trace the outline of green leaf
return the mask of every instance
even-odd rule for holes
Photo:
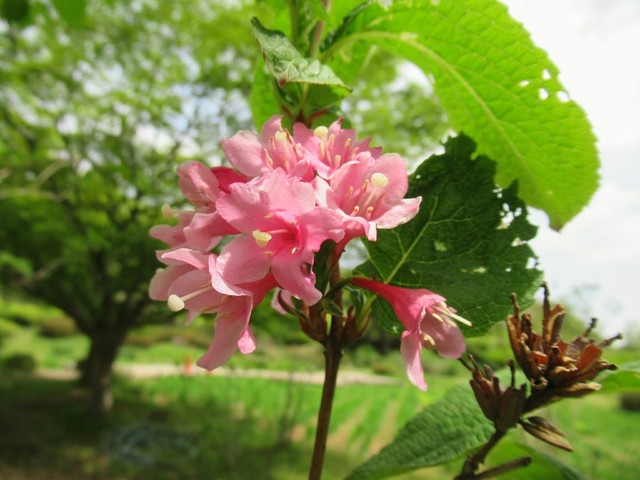
[[[503,477],[512,480],[546,480],[550,479],[565,480],[586,480],[583,475],[554,457],[529,446],[518,444],[512,441],[506,440],[502,440],[498,445],[489,455],[486,468],[490,468],[521,457],[528,456],[532,458],[532,462],[529,466],[511,471]]]
[[[408,197],[423,196],[419,214],[410,223],[391,230],[379,230],[377,242],[367,244],[369,260],[357,268],[355,274],[378,279],[390,284],[412,288],[427,288],[447,298],[450,305],[474,324],[471,328],[461,327],[466,336],[483,335],[494,323],[504,320],[512,310],[510,295],[514,291],[524,304],[533,296],[541,281],[541,273],[536,267],[535,254],[527,243],[536,234],[536,228],[527,222],[525,204],[517,197],[516,184],[505,190],[496,189],[494,182],[495,163],[483,156],[473,160],[475,145],[469,137],[461,136],[449,140],[445,145],[445,154],[433,156],[422,164],[411,177]],[[378,301],[374,305],[374,317],[385,327],[393,331],[391,326],[398,323],[386,302]]]
[[[52,0],[53,5],[63,20],[70,26],[75,27],[79,27],[83,26],[85,22],[86,5],[86,0]]]
[[[1,0],[0,9],[0,16],[10,23],[19,23],[28,18],[30,5],[29,4],[29,0]]]
[[[462,385],[453,388],[439,401],[427,407],[404,426],[394,441],[353,471],[347,478],[348,480],[379,479],[421,468],[433,466],[449,461],[472,449],[479,447],[490,437],[493,431],[493,426],[483,415],[470,388]]]
[[[259,44],[266,65],[281,87],[291,83],[310,84],[310,89],[304,98],[315,107],[325,107],[349,94],[350,89],[327,65],[323,65],[318,59],[303,57],[282,32],[269,30],[262,26],[255,17],[252,21],[253,32]]]
[[[618,369],[614,371],[606,371],[600,374],[596,380],[603,385],[602,393],[614,393],[624,391],[640,391],[640,361],[632,361],[618,366]]]
[[[333,21],[326,9],[322,1],[320,0],[309,0],[308,5],[311,10],[313,14],[317,19],[326,23],[328,25],[332,27]]]
[[[464,131],[477,141],[479,153],[489,156],[498,163],[497,181],[503,188],[518,179],[520,196],[530,205],[542,209],[548,214],[552,228],[559,229],[585,206],[598,186],[598,156],[593,132],[584,112],[578,104],[570,100],[558,78],[558,70],[544,51],[536,47],[521,24],[510,17],[506,7],[496,0],[398,0],[385,7],[374,1],[362,9],[333,35],[329,35],[322,58],[328,62],[333,59],[339,64],[343,55],[359,44],[378,45],[416,64],[428,74],[454,129]]]
[[[273,78],[266,69],[264,62],[259,62],[255,69],[249,102],[252,112],[254,122],[256,129],[261,130],[264,123],[272,116],[280,113],[280,106],[274,94],[274,82]]]

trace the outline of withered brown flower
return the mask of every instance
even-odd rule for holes
[[[595,318],[585,333],[566,343],[559,335],[566,312],[561,305],[550,306],[548,287],[543,283],[544,296],[543,307],[542,334],[538,334],[533,330],[531,316],[528,312],[521,315],[516,295],[512,295],[515,314],[507,319],[507,324],[511,346],[516,360],[520,367],[531,383],[532,391],[527,403],[527,411],[564,397],[579,397],[600,389],[600,384],[590,381],[603,370],[612,370],[616,367],[601,358],[603,348],[622,336],[619,335],[596,344],[594,340],[588,337],[595,326]]]
[[[505,431],[516,425],[524,410],[525,400],[527,392],[526,385],[522,384],[519,388],[515,388],[515,372],[512,360],[509,365],[511,369],[511,385],[506,388],[501,385],[499,380],[494,374],[491,368],[487,364],[481,370],[472,355],[468,355],[473,365],[471,366],[461,359],[466,368],[472,372],[472,377],[470,384],[480,407],[486,418],[493,422],[497,431]]]

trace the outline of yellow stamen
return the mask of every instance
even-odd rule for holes
[[[350,186],[347,192],[347,199],[350,199],[352,196],[354,191],[353,186]]]
[[[184,301],[178,296],[174,294],[173,294],[168,297],[168,299],[167,304],[169,309],[173,312],[177,312],[182,310],[185,306]]]
[[[386,186],[389,182],[388,178],[383,174],[378,172],[379,173],[374,173],[371,177],[371,182],[375,187],[382,188]]]
[[[211,285],[206,285],[198,290],[197,290],[181,297],[177,295],[173,294],[168,297],[167,303],[168,307],[171,311],[176,312],[180,311],[185,308],[185,302],[203,293],[205,293],[211,290]]]
[[[322,139],[323,138],[327,135],[328,131],[328,128],[324,126],[319,126],[315,128],[313,132],[315,136]]]
[[[434,346],[436,345],[435,340],[429,335],[423,332],[420,333],[422,339],[425,343],[430,344]]]
[[[471,327],[472,323],[468,320],[456,314],[452,311],[445,305],[441,304],[437,304],[434,308],[441,313],[448,317],[450,317],[467,326]]]
[[[371,207],[371,206],[367,208],[366,213],[366,218],[369,219],[371,218],[374,207]]]
[[[161,208],[161,212],[164,218],[172,218],[174,215],[174,211],[170,205],[166,203],[164,203]]]
[[[269,167],[273,167],[274,161],[273,163],[273,159],[270,156],[266,148],[265,147],[264,152],[265,158]]]
[[[266,246],[272,237],[269,233],[263,232],[259,230],[253,230],[252,233],[257,245],[262,248]]]

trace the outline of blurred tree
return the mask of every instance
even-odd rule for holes
[[[153,251],[161,245],[148,237],[149,227],[159,222],[160,203],[172,201],[176,192],[175,165],[192,157],[212,163],[219,161],[219,140],[239,128],[249,128],[251,119],[245,100],[250,87],[249,74],[257,51],[252,44],[246,7],[229,8],[216,2],[130,2],[104,1],[76,2],[83,15],[57,10],[58,2],[31,0],[26,14],[20,9],[0,23],[0,217],[4,219],[0,243],[4,261],[0,276],[35,296],[66,311],[92,343],[82,371],[82,382],[93,391],[93,410],[105,413],[111,406],[110,383],[112,365],[123,338],[131,327],[147,320],[167,321],[169,311],[158,305],[155,314],[147,293],[148,282],[158,265]]]
[[[82,369],[82,382],[93,390],[92,408],[97,412],[109,411],[111,369],[121,343],[132,326],[149,321],[167,321],[170,313],[161,305],[154,307],[147,298],[148,282],[159,265],[152,252],[161,246],[147,236],[150,227],[159,222],[160,204],[177,201],[176,164],[193,158],[211,165],[221,163],[219,140],[242,128],[251,128],[251,114],[247,103],[258,52],[251,35],[249,19],[256,14],[266,23],[285,14],[266,2],[212,2],[204,0],[176,0],[171,2],[102,0],[0,0],[0,218],[4,219],[0,237],[0,279],[6,288],[17,288],[64,310],[92,342]],[[401,65],[387,54],[371,51],[361,66],[363,80],[355,85],[357,95],[342,104],[356,127],[371,131],[375,142],[391,146],[390,150],[422,158],[445,130],[444,115],[428,90],[408,81],[390,82],[402,74]],[[419,118],[426,102],[434,108],[432,117]],[[391,90],[382,86],[392,82]]]

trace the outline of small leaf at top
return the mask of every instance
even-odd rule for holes
[[[303,57],[285,35],[281,32],[266,29],[255,17],[252,22],[254,36],[258,41],[263,57],[268,68],[277,81],[279,86],[283,87],[289,83],[305,83],[317,87],[318,92],[309,92],[308,97],[310,101],[324,103],[323,107],[349,94],[350,89],[327,65],[323,65],[318,59]],[[315,98],[320,95],[321,99]]]

